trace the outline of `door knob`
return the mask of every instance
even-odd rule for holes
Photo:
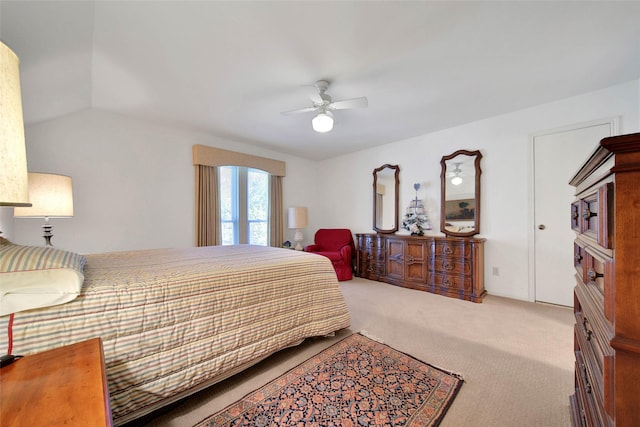
[[[538,227],[539,230],[543,230],[547,227],[543,224],[540,224]]]

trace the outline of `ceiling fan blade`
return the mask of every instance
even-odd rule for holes
[[[303,113],[312,112],[317,110],[320,108],[313,106],[315,107],[310,107],[293,110],[289,111],[281,112],[282,115],[290,115]]]
[[[312,102],[317,105],[318,104],[323,104],[323,99],[318,92],[312,92],[310,91],[309,93],[309,97]]]
[[[329,109],[336,110],[341,109],[364,108],[368,107],[368,101],[366,97],[361,97],[357,98],[350,99],[337,101],[333,102],[329,105]]]
[[[319,91],[316,85],[314,84],[304,84],[299,86],[305,88],[306,93],[309,99],[311,100],[314,105],[318,105],[323,104],[323,100],[319,93]]]

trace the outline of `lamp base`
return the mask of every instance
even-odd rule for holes
[[[303,250],[303,246],[301,244],[303,237],[301,230],[297,229],[295,232],[294,236],[294,240],[296,243],[295,250],[301,251]]]
[[[51,238],[53,237],[52,228],[53,228],[51,224],[47,220],[44,225],[42,225],[43,231],[44,229],[43,238],[45,239],[46,245],[47,246],[53,246],[51,242]]]

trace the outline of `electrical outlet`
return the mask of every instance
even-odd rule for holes
[[[499,268],[497,267],[492,267],[492,274],[495,276],[499,276]]]

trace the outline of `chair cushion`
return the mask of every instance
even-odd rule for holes
[[[328,258],[333,262],[340,262],[344,261],[341,256],[341,253],[337,251],[320,251],[318,252],[313,252],[315,253],[324,256]]]

